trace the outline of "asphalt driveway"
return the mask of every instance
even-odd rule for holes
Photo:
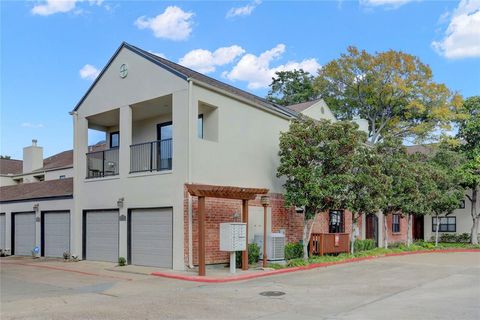
[[[202,284],[130,273],[122,273],[105,270],[105,264],[83,262],[86,272],[69,272],[8,263],[13,260],[1,260],[1,319],[296,319],[480,319],[480,253],[432,253],[425,254],[385,258],[256,279],[241,282],[221,284]]]

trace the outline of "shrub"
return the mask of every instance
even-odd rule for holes
[[[443,233],[439,236],[439,241],[442,242],[456,242],[457,238],[457,236],[455,234]]]
[[[285,260],[290,260],[299,258],[303,258],[303,245],[299,243],[289,243],[285,245],[284,253],[285,255]]]
[[[464,233],[457,235],[457,242],[465,243],[469,243],[471,239],[471,235],[468,233]]]
[[[248,246],[248,263],[251,264],[257,263],[259,260],[259,256],[260,250],[259,246],[255,243],[250,243]],[[240,268],[242,265],[242,251],[237,251],[236,254],[236,267]]]
[[[126,259],[123,257],[119,257],[118,260],[118,265],[121,266],[125,266],[126,264]]]
[[[354,244],[354,248],[355,252],[359,252],[364,251],[371,250],[375,248],[375,244],[374,240],[370,239],[367,239],[363,240],[356,240]]]
[[[297,258],[295,259],[289,260],[287,264],[287,267],[292,267],[307,266],[308,264],[309,263],[302,258]]]

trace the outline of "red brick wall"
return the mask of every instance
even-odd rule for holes
[[[391,243],[406,243],[407,239],[408,220],[407,216],[402,216],[401,214],[400,223],[400,232],[396,233],[392,233],[392,220],[394,215],[390,214],[386,216],[387,224],[387,228],[388,242]]]
[[[226,222],[241,221],[242,204],[241,200],[222,199],[214,198],[206,198],[206,264],[223,263],[228,262],[229,258],[227,252],[223,252],[219,250],[219,224]],[[294,208],[285,208],[283,194],[269,194],[272,214],[272,232],[279,232],[282,228],[285,232],[287,242],[297,242],[303,239],[303,214],[295,212]],[[192,197],[193,222],[192,227],[193,249],[193,263],[195,266],[198,262],[198,246],[197,242],[198,234],[198,201],[197,197]],[[188,194],[185,188],[184,207],[184,259],[186,265],[188,263]],[[314,227],[314,232],[319,232],[328,233],[328,214],[322,213],[317,217]],[[352,229],[352,221],[351,212],[345,211],[345,232],[350,233]],[[249,202],[249,206],[261,206],[260,197]],[[234,213],[239,215],[238,219],[234,220]],[[361,228],[360,222],[358,227]]]

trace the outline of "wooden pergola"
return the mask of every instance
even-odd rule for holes
[[[199,275],[204,277],[206,273],[205,268],[205,198],[207,197],[231,199],[238,200],[242,200],[242,222],[247,224],[247,230],[246,239],[247,243],[246,250],[242,252],[242,270],[248,270],[248,201],[256,199],[256,195],[267,194],[269,190],[264,188],[248,188],[228,186],[207,185],[201,184],[185,184],[190,195],[198,197],[198,253]]]

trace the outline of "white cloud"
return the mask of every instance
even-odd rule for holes
[[[250,15],[257,6],[261,4],[261,0],[255,0],[245,6],[241,7],[236,7],[232,8],[227,12],[226,17],[228,18],[232,18],[238,16],[246,16]]]
[[[80,76],[82,79],[91,80],[95,80],[99,74],[101,72],[94,66],[89,64],[85,64],[79,71]]]
[[[40,2],[34,6],[31,10],[31,14],[46,16],[58,13],[66,13],[71,11],[75,9],[77,3],[81,2],[85,2],[85,0],[47,0]],[[99,6],[103,4],[103,0],[88,0],[87,2],[91,5],[95,5]]]
[[[165,54],[152,51],[149,51],[149,53],[153,54],[162,58],[166,58],[166,55]]]
[[[270,66],[271,63],[282,56],[286,49],[285,44],[278,44],[277,46],[260,54],[258,57],[253,54],[245,54],[233,68],[231,71],[222,73],[222,75],[232,81],[248,81],[248,89],[255,89],[266,88],[271,82],[276,72],[283,71],[289,71],[301,69],[315,75],[321,66],[314,58],[306,59],[299,62],[295,61],[290,61],[285,64],[279,65],[275,67]]]
[[[234,61],[238,57],[244,54],[245,50],[241,47],[237,45],[231,45],[233,46],[219,48],[213,52],[203,49],[199,49],[193,50],[184,55],[179,61],[179,63],[185,66],[193,69],[199,72],[205,73],[209,73],[215,71],[216,66],[220,66],[228,64]]]
[[[38,128],[42,128],[45,126],[41,123],[38,123],[36,124],[28,122],[25,122],[21,124],[22,127],[29,128],[37,129]]]
[[[462,0],[452,14],[450,22],[445,32],[444,38],[440,41],[433,41],[432,46],[438,53],[450,59],[473,57],[480,57],[480,0]]]
[[[364,6],[371,7],[375,7],[382,6],[390,8],[397,8],[401,6],[410,2],[416,1],[418,0],[360,0],[360,4]]]
[[[134,24],[140,29],[151,29],[153,32],[155,37],[168,39],[178,41],[187,39],[191,33],[194,13],[190,12],[186,12],[176,6],[168,6],[164,12],[152,18],[148,18],[144,16],[139,17]]]

